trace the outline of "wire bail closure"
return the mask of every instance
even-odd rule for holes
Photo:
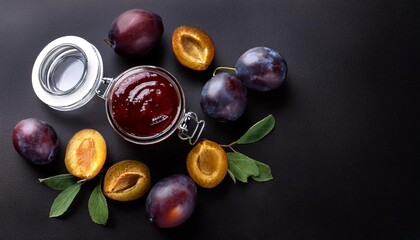
[[[203,130],[205,125],[205,121],[203,120],[199,120],[197,114],[193,112],[187,112],[185,115],[183,120],[179,128],[178,137],[183,140],[188,140],[190,144],[190,145],[194,145],[198,140]],[[191,134],[188,133],[190,133],[189,129],[194,129]]]

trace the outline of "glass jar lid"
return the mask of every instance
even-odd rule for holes
[[[34,64],[32,72],[32,82],[33,88],[38,98],[52,108],[63,111],[69,111],[80,107],[84,105],[95,96],[103,75],[103,65],[101,56],[97,48],[84,39],[76,36],[65,36],[54,40],[47,45],[39,54]]]

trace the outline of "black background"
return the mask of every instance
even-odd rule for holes
[[[321,1],[302,0],[238,1],[229,0],[219,1],[94,0],[84,1],[0,1],[0,217],[1,239],[420,239],[420,119],[418,114],[420,105],[420,26],[418,1],[333,0]],[[223,143],[228,143],[239,137],[249,126],[271,113],[276,117],[276,126],[273,132],[262,141],[238,150],[271,166],[274,180],[264,183],[233,184],[229,176],[215,189],[199,189],[198,207],[186,223],[175,229],[158,229],[148,222],[145,215],[144,198],[127,204],[108,200],[110,216],[106,227],[91,223],[87,208],[88,196],[96,183],[85,184],[67,214],[57,219],[48,218],[49,209],[58,192],[38,183],[37,179],[66,172],[63,161],[66,143],[77,130],[93,127],[102,133],[108,144],[107,166],[124,159],[141,160],[150,167],[153,183],[166,176],[177,173],[186,173],[185,158],[191,146],[175,137],[154,146],[139,146],[123,141],[112,129],[106,119],[104,102],[97,97],[81,109],[70,112],[54,111],[38,100],[31,87],[32,65],[41,49],[52,40],[65,35],[79,35],[95,45],[102,54],[106,76],[114,77],[128,68],[142,64],[151,64],[165,68],[177,77],[184,89],[188,110],[195,112],[208,123],[202,136]],[[287,60],[289,71],[287,82],[279,89],[266,93],[250,92],[247,110],[241,119],[233,123],[218,123],[204,116],[199,105],[199,96],[202,87],[217,66],[233,66],[243,52],[254,46],[268,46],[280,52]],[[165,30],[161,43],[148,57],[136,62],[120,58],[103,42],[112,20],[122,12],[132,8],[145,8],[157,12],[163,19]],[[56,161],[47,166],[34,166],[20,157],[13,148],[11,138],[12,129],[18,120],[34,116],[50,123],[58,132],[61,143],[61,151]],[[170,42],[172,30],[181,25],[194,25],[211,35],[216,47],[215,59],[207,72],[196,72],[182,67],[172,54]]]

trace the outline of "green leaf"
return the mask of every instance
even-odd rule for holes
[[[56,190],[64,190],[68,187],[76,183],[77,181],[75,177],[70,174],[62,174],[54,176],[53,176],[46,178],[39,179],[40,182],[45,184],[50,187]]]
[[[249,176],[256,176],[259,174],[259,170],[254,160],[243,154],[238,152],[229,152],[227,153],[228,157],[228,167],[234,177],[238,180],[242,182],[246,183]]]
[[[254,160],[254,161],[257,166],[259,170],[259,174],[256,176],[252,176],[253,180],[260,182],[263,182],[268,181],[273,179],[273,177],[271,173],[271,169],[268,165],[258,161]]]
[[[101,184],[99,184],[93,191],[90,196],[88,203],[88,208],[90,216],[93,222],[100,224],[105,225],[108,219],[108,215],[109,215],[107,202],[105,197],[102,192],[101,188]]]
[[[65,213],[73,201],[75,197],[78,193],[81,187],[81,183],[77,183],[68,187],[57,196],[53,203],[51,207],[49,216],[52,217],[56,217],[60,216]]]
[[[247,144],[256,142],[260,140],[266,136],[273,129],[275,125],[275,120],[274,116],[270,114],[266,117],[255,124],[241,137],[235,142],[238,144]]]

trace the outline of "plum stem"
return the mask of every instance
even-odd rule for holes
[[[103,39],[105,43],[112,47],[113,46],[113,42],[112,42],[107,38],[105,38]]]
[[[105,169],[101,169],[101,171],[94,177],[81,179],[76,182],[78,183],[82,183],[94,180],[94,178],[95,180],[97,176],[100,176],[100,181],[102,181],[102,177],[101,175],[109,169],[107,168],[103,168]]]
[[[215,76],[217,72],[221,70],[236,71],[236,68],[231,67],[227,67],[221,66],[222,67],[218,67],[214,70],[213,75],[214,76]]]
[[[76,182],[82,184],[84,183],[91,180],[90,178],[83,178],[85,179],[81,179]]]
[[[220,146],[222,147],[231,149],[233,152],[237,152],[236,151],[233,147],[234,144],[235,146],[236,142],[235,140],[234,142],[233,142],[229,144],[221,144]]]

